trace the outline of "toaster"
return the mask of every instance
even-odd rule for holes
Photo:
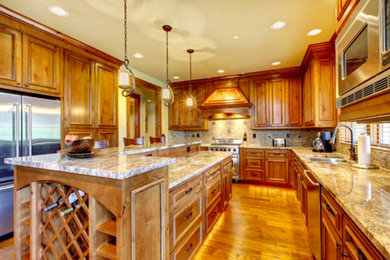
[[[272,141],[273,146],[276,147],[285,147],[286,145],[286,139],[284,138],[274,138]]]

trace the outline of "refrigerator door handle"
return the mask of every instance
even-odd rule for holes
[[[20,113],[19,108],[20,104],[17,102],[15,103],[13,103],[14,109],[14,134],[16,141],[16,156],[19,157],[20,155],[20,137],[19,133],[20,123],[20,116],[19,118]]]
[[[4,191],[13,189],[14,188],[14,184],[12,182],[12,184],[1,186],[0,187],[0,191]]]
[[[25,104],[25,108],[26,126],[26,135],[28,138],[28,145],[29,143],[28,152],[29,152],[28,155],[31,156],[32,156],[32,105],[30,104]]]

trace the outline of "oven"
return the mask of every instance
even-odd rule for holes
[[[239,153],[240,155],[239,149],[240,145],[243,141],[239,139],[216,139],[219,141],[216,143],[214,143],[210,145],[209,151],[216,152],[232,152],[233,169],[232,179],[236,182],[240,180],[240,162]]]

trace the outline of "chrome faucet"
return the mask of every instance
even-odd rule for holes
[[[357,155],[355,150],[354,139],[354,132],[352,128],[350,126],[346,125],[338,125],[334,130],[333,135],[331,138],[330,142],[331,144],[335,144],[336,142],[336,136],[339,129],[339,128],[344,127],[350,130],[351,134],[351,146],[349,150],[350,152],[350,160],[356,161],[357,159]]]

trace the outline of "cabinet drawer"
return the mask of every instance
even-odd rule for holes
[[[244,150],[244,156],[247,157],[264,157],[264,150],[252,149],[246,149],[248,150]]]
[[[267,159],[269,157],[286,158],[287,158],[288,154],[288,151],[272,150],[268,151],[266,151],[266,155]]]
[[[172,250],[177,244],[185,235],[188,230],[192,227],[195,222],[201,218],[202,214],[202,204],[203,200],[202,191],[195,195],[193,195],[194,199],[193,199],[187,203],[181,208],[171,215],[170,220],[170,229],[171,242],[170,244]]]
[[[201,189],[203,185],[202,180],[203,175],[201,175],[191,180],[186,182],[185,184],[181,185],[170,192],[169,197],[170,195],[170,210],[171,212],[177,209],[177,208],[181,203],[189,198],[195,194]]]
[[[208,208],[213,202],[219,198],[220,198],[221,192],[221,178],[218,178],[212,183],[208,185],[206,192],[206,208]]]
[[[264,168],[264,159],[247,158],[245,158],[245,167],[250,168],[255,168],[259,169],[259,170]]]
[[[264,177],[264,173],[265,172],[261,171],[245,170],[244,174],[244,178],[245,180],[256,181],[262,181]]]
[[[205,184],[212,182],[213,179],[218,178],[220,179],[221,177],[221,169],[220,165],[217,166],[212,168],[205,173]]]
[[[208,212],[206,218],[206,223],[207,233],[209,233],[219,217],[221,213],[221,201],[219,200],[218,202],[214,204],[214,205]]]
[[[323,188],[321,190],[321,200],[322,214],[326,215],[330,221],[334,228],[336,230],[340,237],[342,236],[342,212],[338,205],[337,204],[328,192]]]
[[[175,249],[171,255],[171,259],[174,260],[184,260],[191,259],[201,244],[203,239],[203,227],[201,219],[195,224],[195,226],[188,233],[188,234],[184,239],[182,243]]]

